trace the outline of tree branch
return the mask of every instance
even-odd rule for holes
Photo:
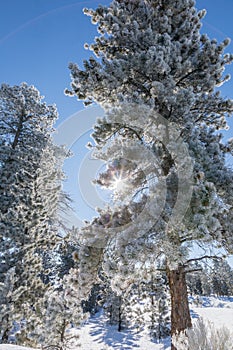
[[[201,69],[197,68],[192,71],[186,74],[186,75],[179,79],[177,83],[176,84],[177,87],[180,83],[191,75],[199,71]]]
[[[200,261],[206,259],[212,259],[221,260],[224,258],[217,256],[205,255],[205,256],[197,258],[193,258],[186,261],[186,264],[189,264],[191,262]]]
[[[185,270],[185,273],[189,273],[202,271],[204,269],[200,268],[195,268],[197,269],[191,269]]]

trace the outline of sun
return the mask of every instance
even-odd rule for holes
[[[105,180],[106,178],[107,187],[116,194],[123,194],[123,192],[127,192],[131,186],[131,174],[130,170],[132,165],[128,163],[130,162],[123,159],[115,159],[109,164],[107,170]]]
[[[124,179],[123,179],[121,177],[114,179],[114,181],[113,186],[116,191],[121,191],[123,190],[125,186],[125,182]]]
[[[111,180],[111,189],[117,192],[121,192],[125,190],[126,189],[128,180],[127,177],[123,177],[122,174],[113,175],[113,176]]]

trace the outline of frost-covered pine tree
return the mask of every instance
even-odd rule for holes
[[[170,334],[170,329],[169,325],[170,321],[169,312],[169,299],[167,293],[165,282],[161,275],[158,274],[154,276],[152,273],[151,278],[149,285],[150,287],[149,297],[150,295],[150,302],[151,306],[149,310],[150,314],[150,322],[149,324],[150,334],[152,338],[160,339],[165,337]]]
[[[19,86],[2,85],[0,91],[0,201],[1,208],[0,217],[0,253],[1,259],[0,282],[12,281],[9,306],[1,298],[0,321],[2,336],[1,341],[7,342],[10,334],[14,329],[15,322],[23,326],[18,328],[17,337],[19,343],[31,343],[30,335],[41,321],[42,310],[44,302],[44,297],[47,287],[42,281],[41,276],[43,271],[42,254],[45,250],[52,250],[57,243],[58,221],[58,205],[61,194],[61,182],[63,178],[61,167],[66,156],[65,148],[54,146],[52,139],[53,125],[57,118],[57,112],[55,106],[47,106],[36,88],[23,83]],[[7,277],[12,275],[11,280]]]
[[[198,262],[195,262],[192,267],[191,273],[187,274],[186,279],[189,293],[192,295],[202,295],[204,291],[203,290],[202,280],[204,281],[207,277],[208,279],[207,272],[207,267],[203,268],[202,267]],[[205,275],[205,276],[203,279],[202,277]]]
[[[233,271],[231,267],[228,262],[222,259],[214,259],[213,263],[207,265],[195,263],[192,267],[192,272],[187,275],[187,283],[190,293],[194,295],[209,295],[214,294],[218,296],[228,296],[232,295],[233,290],[232,285],[233,275]]]
[[[126,324],[125,325],[124,310],[124,300],[122,296],[121,295],[117,295],[116,293],[111,291],[108,295],[106,301],[104,305],[104,311],[110,325],[115,325],[117,326],[117,330],[120,332],[125,328]]]
[[[14,307],[13,303],[12,294],[15,282],[14,280],[15,278],[15,267],[9,269],[6,274],[3,282],[0,282],[0,301],[1,299],[0,305],[2,310],[1,311],[1,323],[0,336],[1,342],[5,343],[9,341],[9,333],[12,328],[11,319],[10,315],[11,316],[14,311]]]
[[[229,264],[225,261],[221,261],[215,260],[213,263],[213,267],[211,275],[212,293],[217,295],[220,296],[227,296],[232,295],[233,290],[232,286],[233,276],[233,271]]]
[[[93,23],[98,25],[99,35],[91,46],[86,45],[96,56],[84,62],[84,69],[71,63],[72,89],[69,93],[75,95],[87,105],[93,102],[100,104],[106,112],[106,116],[97,122],[93,136],[95,141],[95,156],[108,164],[106,172],[100,176],[98,183],[114,190],[115,198],[122,210],[118,217],[118,224],[110,225],[113,215],[102,224],[102,228],[89,225],[83,232],[84,236],[83,243],[91,249],[98,248],[105,265],[107,256],[111,256],[111,264],[105,267],[106,273],[111,274],[112,282],[115,288],[127,265],[133,272],[135,264],[164,257],[171,296],[171,334],[178,333],[192,326],[188,303],[185,275],[191,262],[190,253],[197,245],[204,247],[206,257],[212,256],[212,248],[223,247],[227,253],[233,253],[232,227],[233,170],[225,165],[225,156],[233,151],[233,141],[224,142],[219,130],[226,129],[226,118],[233,112],[233,104],[231,100],[223,98],[217,88],[230,77],[222,75],[226,65],[232,62],[233,56],[223,52],[229,42],[228,38],[219,44],[204,34],[200,34],[201,21],[206,11],[196,11],[194,0],[114,0],[109,7],[100,6],[95,10],[85,10],[86,14],[91,16]],[[130,207],[134,203],[139,205],[146,198],[138,215],[133,212],[127,224],[119,217],[125,215],[125,207]],[[118,283],[119,290],[124,286]]]
[[[170,331],[169,300],[167,293],[167,287],[160,273],[155,272],[148,275],[146,280],[144,275],[138,283],[134,284],[124,296],[125,312],[125,318],[128,323],[128,327],[132,327],[138,331],[141,331],[147,329],[152,339],[160,339],[169,335]]]
[[[47,284],[49,281],[49,286],[46,292],[44,299],[45,300],[42,318],[43,322],[35,335],[40,343],[45,349],[56,348],[61,350],[79,346],[77,342],[79,335],[76,328],[85,320],[86,316],[87,310],[84,310],[81,299],[79,295],[78,277],[79,273],[78,269],[79,261],[78,254],[79,246],[73,242],[72,237],[76,233],[76,228],[72,227],[66,232],[66,236],[61,240],[55,250],[46,256],[46,265],[51,273],[47,278]]]
[[[81,301],[78,294],[78,272],[76,268],[71,268],[68,274],[67,274],[59,281],[57,281],[56,285],[50,287],[47,292],[45,298],[46,302],[45,303],[46,306],[43,311],[43,322],[40,329],[37,332],[36,337],[38,337],[39,343],[44,346],[45,349],[55,348],[61,350],[71,349],[73,346],[78,347],[77,342],[79,335],[77,330],[72,329],[78,327],[85,318],[82,311],[81,305]]]

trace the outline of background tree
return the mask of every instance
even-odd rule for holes
[[[231,266],[225,260],[219,259],[214,259],[211,264],[201,263],[201,264],[197,262],[192,265],[191,273],[187,274],[187,284],[191,295],[202,295],[209,296],[212,294],[219,296],[228,296],[232,295],[232,282],[233,272]]]
[[[192,271],[186,275],[186,280],[188,288],[189,293],[192,295],[201,295],[204,293],[203,288],[203,284],[205,280],[206,279],[208,279],[208,277],[206,269],[202,269],[201,263],[195,262],[192,267]],[[203,277],[204,274],[206,278],[204,278]]]
[[[69,271],[61,280],[57,281],[56,285],[51,286],[47,291],[45,298],[45,306],[42,311],[43,321],[40,328],[36,330],[37,332],[35,335],[38,340],[38,343],[42,345],[44,349],[57,348],[55,349],[63,350],[70,349],[74,344],[77,348],[77,340],[79,336],[77,329],[72,332],[71,328],[78,327],[85,318],[82,311],[80,298],[78,292],[78,272],[76,268],[71,268]]]
[[[57,118],[57,112],[55,106],[47,106],[36,88],[23,83],[19,86],[2,85],[0,91],[0,201],[1,205],[0,222],[0,252],[2,261],[0,275],[0,281],[8,280],[12,283],[9,303],[10,307],[6,307],[4,300],[1,300],[0,321],[2,336],[1,341],[7,342],[15,321],[22,325],[17,334],[18,343],[30,343],[30,335],[41,321],[44,298],[47,287],[40,277],[43,270],[42,255],[44,251],[52,250],[57,243],[59,226],[58,221],[58,208],[62,189],[61,182],[64,177],[61,167],[67,154],[64,148],[54,145],[52,139],[53,126]],[[7,276],[12,276],[11,280]]]
[[[226,261],[220,261],[216,260],[213,264],[211,276],[212,288],[212,293],[217,295],[218,296],[228,296],[232,295],[233,290],[232,285],[233,275],[233,271],[232,269]]]
[[[169,298],[167,290],[167,284],[160,273],[157,271],[147,275],[143,273],[143,278],[132,286],[126,294],[124,298],[126,319],[128,322],[128,327],[132,327],[138,331],[148,329],[149,332],[152,339],[162,339],[170,334],[170,319],[169,315],[170,311]]]
[[[103,257],[106,273],[111,275],[113,286],[120,292],[120,276],[127,267],[132,270],[136,263],[164,257],[171,296],[171,334],[178,333],[192,326],[188,303],[185,276],[193,259],[189,259],[189,254],[197,244],[205,249],[205,258],[213,255],[212,249],[222,247],[229,253],[233,252],[232,225],[233,170],[225,165],[225,156],[232,152],[232,139],[224,143],[222,136],[217,130],[226,129],[226,117],[233,112],[233,104],[231,100],[224,99],[216,89],[230,77],[222,75],[226,65],[232,62],[233,56],[223,52],[229,42],[228,38],[219,44],[215,39],[211,40],[204,34],[200,34],[201,20],[205,16],[205,11],[196,12],[194,0],[161,1],[153,0],[114,0],[109,7],[100,6],[95,10],[83,11],[92,17],[92,22],[98,25],[99,36],[95,39],[95,43],[86,47],[93,51],[97,58],[92,57],[84,63],[83,69],[74,64],[70,64],[72,79],[72,90],[67,92],[83,100],[86,105],[95,102],[101,105],[106,111],[106,117],[97,121],[93,137],[95,141],[95,156],[109,164],[104,174],[100,175],[98,183],[113,189],[120,208],[112,210],[122,214],[117,217],[124,217],[126,208],[140,203],[146,198],[146,204],[141,205],[140,221],[132,214],[127,226],[122,219],[120,225],[111,223],[115,230],[106,230],[109,226],[106,222],[100,227],[85,227],[83,233],[86,237],[82,241],[89,247],[100,247],[99,258]],[[105,263],[110,256],[111,264]],[[119,163],[123,165],[119,174]],[[197,260],[204,258],[199,256]]]

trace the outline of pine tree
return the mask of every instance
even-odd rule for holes
[[[211,278],[209,269],[205,270],[205,273],[202,273],[201,276],[201,282],[203,293],[203,295],[208,296],[210,296],[212,292],[211,282]]]
[[[160,339],[169,335],[170,331],[170,322],[168,300],[169,300],[166,289],[167,289],[165,282],[160,273],[156,272],[152,273],[150,273],[146,280],[143,274],[144,280],[142,279],[133,285],[131,287],[127,293],[125,293],[123,301],[125,305],[125,318],[127,321],[128,326],[140,331],[147,329],[152,339]]]
[[[1,205],[0,222],[0,251],[2,263],[0,277],[1,283],[8,278],[10,271],[14,271],[14,276],[11,280],[11,295],[10,308],[4,304],[0,311],[0,319],[1,329],[4,335],[1,341],[7,342],[10,334],[14,329],[15,321],[21,326],[17,333],[17,341],[21,343],[36,344],[30,337],[36,327],[42,322],[41,318],[45,295],[47,287],[40,277],[43,270],[42,257],[42,252],[53,248],[57,243],[58,221],[57,217],[59,200],[61,193],[61,182],[64,176],[61,169],[62,165],[67,153],[64,148],[55,146],[52,140],[53,125],[57,118],[56,106],[47,106],[36,88],[23,83],[19,86],[2,85],[0,91],[0,176],[1,180],[0,189],[0,201]],[[7,318],[7,326],[4,325]]]
[[[85,318],[82,311],[81,305],[81,301],[78,294],[78,285],[77,287],[78,279],[78,272],[76,268],[71,268],[68,274],[63,277],[56,285],[50,287],[47,292],[45,298],[46,302],[45,303],[46,306],[43,310],[43,322],[39,331],[35,335],[38,339],[38,343],[42,345],[44,349],[51,349],[55,348],[61,350],[71,349],[74,345],[77,347],[77,340],[79,336],[77,329],[72,333],[72,328],[76,328],[80,326],[81,323]]]
[[[14,282],[15,276],[15,268],[13,267],[7,271],[4,282],[0,284],[0,296],[1,318],[1,326],[0,339],[1,339],[3,343],[8,341],[9,339],[9,334],[12,328],[12,325],[10,315],[12,315],[13,309],[13,303],[12,296],[13,288],[15,281]]]
[[[233,272],[231,268],[227,262],[225,261],[219,261],[217,260],[213,262],[213,271],[211,275],[211,277],[212,293],[217,295],[218,296],[227,296],[232,295],[232,284]]]
[[[230,78],[222,75],[226,65],[232,62],[233,56],[223,52],[229,42],[228,38],[219,44],[204,34],[200,34],[201,20],[205,14],[205,10],[196,12],[194,0],[126,0],[120,1],[114,0],[109,7],[100,6],[95,10],[84,10],[86,14],[91,16],[93,23],[98,25],[99,36],[95,39],[95,43],[87,47],[97,55],[84,62],[84,68],[80,68],[75,64],[71,64],[72,88],[68,93],[75,95],[87,105],[93,102],[100,104],[106,112],[106,116],[97,121],[93,136],[95,143],[94,155],[108,164],[106,171],[98,179],[98,184],[114,190],[114,197],[120,208],[111,210],[119,213],[114,224],[102,223],[103,228],[89,225],[83,232],[86,237],[83,241],[90,249],[99,248],[105,262],[111,256],[111,264],[114,268],[105,269],[111,276],[113,286],[121,288],[121,277],[127,265],[132,271],[137,261],[142,263],[149,259],[156,261],[162,255],[166,262],[166,270],[171,296],[171,333],[176,334],[192,326],[188,303],[185,275],[189,264],[194,261],[188,255],[197,243],[207,251],[222,247],[229,253],[233,252],[232,226],[233,170],[225,165],[225,156],[233,152],[233,140],[224,143],[222,135],[218,130],[227,128],[226,117],[233,112],[233,104],[231,100],[224,99],[216,89]],[[129,221],[125,222],[122,218],[133,203],[142,209],[138,216],[131,212]],[[203,255],[200,259],[211,257],[213,253]],[[110,216],[113,223],[113,216],[110,210]]]
[[[192,295],[202,295],[203,293],[203,287],[202,285],[203,275],[206,275],[206,279],[208,277],[206,269],[202,268],[202,266],[196,262],[195,262],[192,267],[191,271],[186,277],[187,284],[189,293]]]

